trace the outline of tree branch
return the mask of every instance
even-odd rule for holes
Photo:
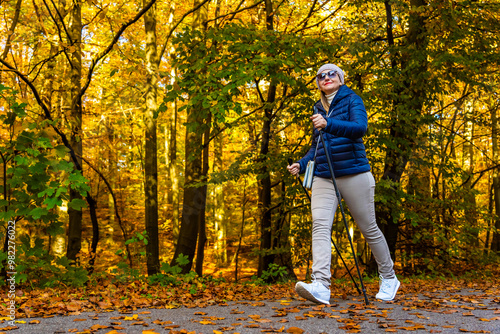
[[[139,11],[135,17],[126,23],[122,25],[118,31],[113,38],[111,42],[106,49],[96,56],[92,61],[87,74],[87,78],[79,94],[75,96],[75,100],[80,100],[83,96],[88,88],[92,79],[92,76],[96,66],[100,60],[106,56],[110,52],[121,36],[126,29],[131,25],[136,22],[152,7],[156,0],[152,0],[140,11]]]
[[[192,9],[184,14],[181,18],[172,28],[169,32],[166,39],[163,47],[162,48],[158,58],[158,66],[161,61],[165,52],[169,40],[171,36],[175,30],[189,14],[193,13],[203,6],[203,5],[212,0],[203,0],[202,2]]]
[[[44,114],[45,118],[51,121],[51,126],[54,130],[60,137],[63,143],[70,151],[70,155],[74,164],[77,169],[81,171],[82,167],[78,161],[77,157],[68,140],[65,134],[60,131],[55,125],[52,117],[48,108],[42,100],[36,88],[32,82],[23,74],[2,59],[0,59],[0,63],[1,63],[6,67],[13,72],[23,81],[29,86],[37,102],[40,106]]]
[[[7,39],[5,43],[5,48],[2,54],[2,59],[6,59],[7,56],[10,49],[10,42],[11,38],[15,31],[19,18],[21,8],[21,4],[22,0],[18,0],[16,4],[14,17],[11,26],[7,35]]]
[[[343,0],[345,1],[332,13],[323,19],[314,24],[313,24],[309,26],[305,26],[300,29],[294,31],[292,30],[294,33],[298,33],[305,30],[315,27],[319,25],[328,19],[336,14],[347,2],[347,0]]]
[[[253,8],[256,7],[265,1],[266,0],[261,0],[252,5],[241,9],[239,8],[245,0],[242,0],[235,11],[222,15],[221,15],[209,20],[207,20],[207,23],[218,20],[219,19],[224,18],[228,16],[233,16],[228,21],[232,20],[236,14]]]
[[[87,165],[99,175],[106,185],[112,197],[114,205],[115,213],[116,216],[125,241],[128,240],[128,235],[123,225],[121,218],[119,214],[117,200],[113,190],[111,186],[103,174],[95,167],[85,158],[82,156],[78,155]],[[124,244],[127,250],[127,256],[129,260],[130,267],[133,267],[131,252],[128,244]]]

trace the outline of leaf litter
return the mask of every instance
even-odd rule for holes
[[[282,306],[269,309],[268,315],[248,314],[238,306],[231,309],[230,313],[234,319],[209,314],[203,311],[194,311],[191,322],[207,326],[212,333],[237,332],[237,327],[258,329],[263,333],[304,333],[299,324],[313,318],[335,320],[338,328],[348,333],[362,332],[364,322],[374,322],[383,332],[392,332],[425,330],[431,333],[438,333],[443,329],[454,329],[460,332],[477,333],[490,333],[486,330],[468,330],[456,324],[440,325],[432,323],[433,313],[451,315],[457,318],[466,318],[485,323],[500,321],[499,279],[471,280],[413,279],[404,281],[395,301],[386,303],[383,307],[374,304],[366,305],[352,288],[349,282],[332,286],[332,297],[344,300],[347,293],[354,300],[341,307],[337,304],[327,305],[315,305],[295,296],[293,284],[260,285],[235,284],[222,282],[210,284],[202,291],[191,293],[180,287],[149,286],[146,282],[136,282],[134,286],[111,284],[103,287],[86,289],[54,288],[41,290],[23,291],[16,301],[19,306],[16,316],[18,321],[34,326],[44,322],[38,319],[29,322],[29,318],[46,318],[64,315],[78,315],[84,312],[95,312],[89,319],[79,317],[74,319],[75,323],[85,323],[93,319],[84,332],[72,328],[71,332],[89,333],[102,332],[116,334],[126,330],[126,326],[148,327],[153,324],[159,326],[170,333],[197,333],[187,328],[181,328],[170,319],[151,319],[148,311],[138,311],[145,308],[165,309],[185,308],[202,308],[210,306],[226,307],[232,302],[242,306],[265,307],[265,301],[276,301]],[[106,325],[97,323],[100,312],[120,311],[122,315],[110,318],[114,321]],[[409,318],[402,321],[389,318],[394,304],[401,306]],[[16,330],[19,326],[8,326],[6,317],[1,319],[0,334]],[[367,282],[367,289],[372,292],[377,290],[377,282]],[[476,316],[475,310],[489,311],[489,316]],[[4,295],[0,310],[6,315]],[[144,329],[143,334],[156,333],[150,329]],[[223,321],[228,319],[233,323],[229,325]],[[301,304],[293,306],[298,300]],[[292,326],[290,320],[296,321]]]

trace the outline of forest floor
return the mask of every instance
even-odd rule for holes
[[[361,333],[411,332],[420,333],[500,333],[500,275],[485,275],[480,271],[475,273],[458,277],[400,277],[402,284],[395,301],[389,302],[375,301],[374,296],[378,290],[378,281],[374,279],[364,279],[369,301],[368,306],[349,280],[337,280],[332,283],[331,305],[316,305],[298,297],[294,291],[294,282],[269,285],[249,283],[233,283],[220,280],[198,282],[192,281],[174,286],[149,285],[140,281],[124,284],[105,282],[82,288],[69,288],[61,287],[48,289],[16,290],[16,319],[12,322],[7,317],[6,294],[2,294],[0,333],[38,334],[43,333],[139,333],[143,334],[160,333]]]

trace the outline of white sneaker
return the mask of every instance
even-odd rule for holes
[[[313,282],[308,284],[303,282],[296,283],[295,290],[299,296],[313,302],[321,304],[330,304],[330,297],[331,295],[330,290],[321,283],[314,280]]]
[[[398,281],[397,277],[395,277],[391,279],[384,279],[381,275],[380,277],[380,286],[379,291],[376,295],[376,298],[379,299],[386,301],[390,301],[394,299],[398,290],[400,286],[400,282]]]

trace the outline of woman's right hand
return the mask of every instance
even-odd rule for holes
[[[294,163],[292,164],[287,166],[288,171],[293,175],[296,176],[298,176],[300,171],[300,164],[298,163]]]

